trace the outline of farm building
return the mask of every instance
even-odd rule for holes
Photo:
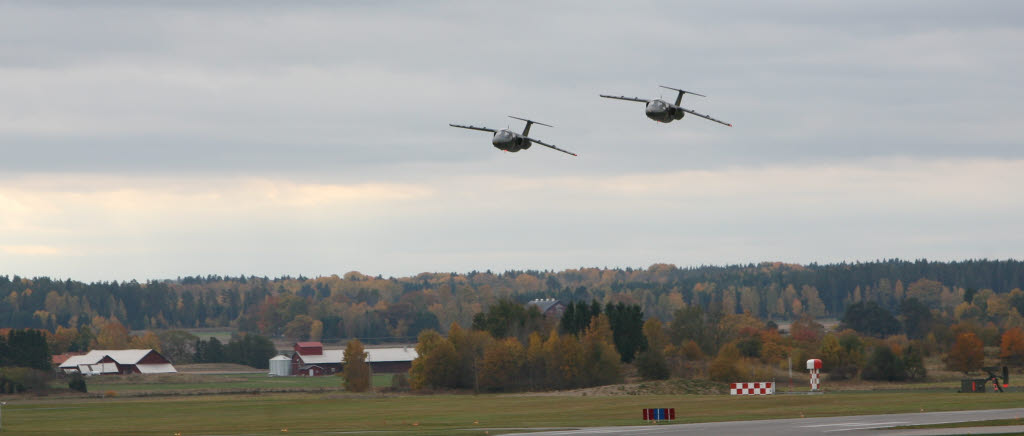
[[[343,350],[324,350],[321,342],[299,342],[294,344],[293,348],[295,352],[291,361],[291,374],[314,376],[334,374],[341,370],[343,358]]]
[[[344,361],[344,350],[325,350],[320,342],[300,342],[295,344],[293,348],[295,352],[291,361],[291,374],[313,376],[334,374],[341,371]],[[368,362],[373,373],[391,373],[408,372],[411,368],[411,363],[417,356],[415,349],[408,347],[395,347],[391,348],[366,348]]]
[[[373,373],[394,373],[409,372],[411,368],[411,364],[418,356],[415,348],[409,347],[394,347],[390,348],[365,348],[368,355],[367,360]]]
[[[536,299],[527,303],[527,306],[534,306],[538,308],[541,313],[546,317],[557,319],[561,319],[566,309],[566,305],[555,299]]]
[[[60,366],[60,370],[66,373],[78,372],[91,375],[108,374],[149,374],[172,373],[177,372],[169,360],[153,349],[131,349],[129,350],[93,350],[86,354],[67,358]]]

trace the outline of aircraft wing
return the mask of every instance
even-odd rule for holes
[[[716,122],[727,126],[732,127],[731,123],[727,123],[707,115],[701,114],[697,112],[684,108],[680,108],[684,111],[693,115],[704,118],[708,120]]]
[[[496,132],[496,130],[484,127],[478,127],[470,125],[468,126],[464,125],[452,124],[448,124],[453,127],[475,130],[482,131],[484,131],[494,133]]]
[[[539,140],[527,137],[523,137],[530,141],[550,148],[574,156],[579,156],[572,152],[565,150],[553,145],[544,142]]]
[[[600,95],[600,97],[613,99],[617,99],[631,101],[641,102],[645,103],[649,103],[651,101],[649,100],[632,97],[618,96],[604,95]]]

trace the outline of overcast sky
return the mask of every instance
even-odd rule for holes
[[[773,261],[808,263],[903,258],[1024,258],[1024,3],[1018,1],[700,2],[220,2],[0,2],[0,274],[93,280],[158,279],[197,274],[326,275],[350,271],[397,276],[429,271],[643,267],[660,261],[685,266]],[[531,118],[557,127],[534,127],[530,135],[580,154],[576,158],[541,147],[510,154],[491,147],[488,133],[449,128],[448,122],[521,129],[508,115]],[[709,97],[686,96],[683,106],[734,124],[731,128],[691,116],[666,125],[647,120],[641,103],[601,99],[598,94],[675,98],[657,85],[684,88]]]

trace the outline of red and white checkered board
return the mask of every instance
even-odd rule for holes
[[[732,383],[730,389],[730,395],[771,395],[775,393],[774,382],[757,382],[755,383]]]

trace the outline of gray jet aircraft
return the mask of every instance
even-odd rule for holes
[[[535,124],[551,127],[553,126],[530,120],[511,116],[508,117],[526,122],[526,126],[522,134],[517,133],[507,129],[496,130],[484,127],[469,126],[453,124],[449,124],[450,126],[460,128],[484,131],[493,133],[492,144],[498,149],[510,152],[516,152],[530,148],[533,142],[573,156],[578,156],[571,152],[543,142],[534,138],[528,137],[531,126]]]
[[[646,104],[645,112],[647,117],[653,120],[664,123],[682,119],[686,113],[692,114],[727,126],[732,127],[732,125],[709,116],[679,106],[682,98],[684,94],[691,94],[703,97],[707,97],[699,94],[669,87],[661,86],[663,88],[673,90],[679,92],[674,105],[659,98],[651,100],[622,96],[600,95],[605,98],[642,102]]]

